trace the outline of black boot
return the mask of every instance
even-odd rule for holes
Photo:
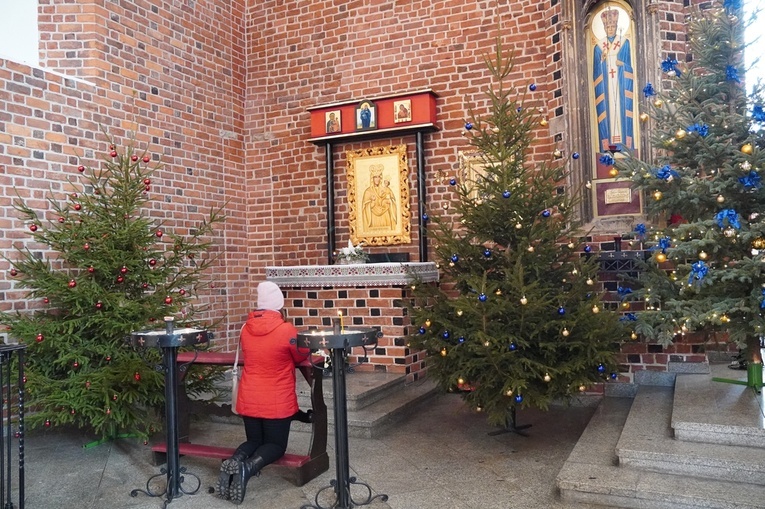
[[[307,423],[313,423],[313,410],[310,409],[306,411],[299,410],[292,416],[292,420],[296,420],[300,422]]]
[[[238,473],[234,475],[231,485],[230,494],[230,498],[231,502],[238,505],[242,503],[245,495],[247,484],[250,478],[259,474],[260,470],[265,466],[265,460],[260,456],[255,455],[240,463]]]
[[[231,485],[234,475],[238,473],[240,464],[247,459],[248,454],[238,448],[234,453],[231,458],[224,460],[221,465],[216,491],[219,498],[226,499],[230,499],[230,491]]]

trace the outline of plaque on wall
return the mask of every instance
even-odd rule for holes
[[[599,181],[594,183],[595,205],[595,216],[633,215],[637,215],[641,213],[641,200],[640,193],[636,190],[632,189],[632,183],[629,181]]]

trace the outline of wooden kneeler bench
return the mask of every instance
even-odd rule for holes
[[[209,415],[232,416],[230,404],[220,405],[203,401],[191,400],[187,394],[184,381],[187,365],[191,363],[224,366],[232,366],[235,359],[235,353],[201,351],[193,352],[178,352],[177,358],[179,369],[177,397],[178,405],[178,421],[179,455],[225,459],[233,455],[236,447],[230,447],[192,443],[189,434],[189,422],[192,411],[202,412]],[[312,414],[312,433],[308,455],[301,455],[288,453],[270,465],[284,469],[287,477],[297,486],[301,486],[329,469],[329,458],[327,454],[327,409],[323,394],[322,379],[322,369],[312,365],[308,360],[296,367],[301,371],[311,390]],[[152,446],[155,465],[166,463],[166,445],[163,441]]]

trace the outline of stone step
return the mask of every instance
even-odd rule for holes
[[[406,375],[376,372],[351,372],[345,374],[346,398],[346,408],[350,411],[360,410],[399,391],[405,383]],[[298,382],[297,388],[298,394],[298,402],[301,408],[310,408],[310,388],[302,377]],[[329,375],[324,377],[322,386],[325,401],[328,407],[332,408],[334,400],[333,377]]]
[[[761,424],[765,419],[764,400],[749,387],[733,383],[727,383],[713,380],[713,378],[746,381],[746,372],[728,369],[727,362],[711,364],[711,375],[686,375],[678,376],[675,386],[675,396],[672,414],[672,426],[675,438],[683,441],[765,448],[765,430]]]
[[[632,400],[627,398],[604,398],[555,480],[563,501],[583,504],[587,507],[604,506],[638,509],[763,509],[763,491],[762,486],[648,471],[620,466],[615,451],[632,406]]]
[[[615,449],[620,466],[670,474],[692,476],[718,480],[765,485],[765,456],[761,449],[740,446],[680,441],[674,438],[670,423],[675,397],[673,388],[657,386],[640,386]]]

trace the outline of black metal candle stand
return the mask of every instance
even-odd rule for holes
[[[142,348],[159,347],[163,353],[163,364],[155,367],[165,374],[165,419],[167,467],[161,469],[159,474],[150,477],[146,484],[146,489],[135,489],[130,492],[131,497],[135,497],[140,493],[153,497],[159,497],[167,495],[162,508],[183,494],[191,495],[197,493],[201,484],[199,477],[187,471],[179,465],[178,413],[177,402],[177,358],[178,348],[182,346],[194,346],[208,342],[210,334],[206,330],[189,328],[179,329],[174,329],[173,317],[165,317],[165,329],[154,331],[139,331],[131,333],[131,340],[134,345]],[[151,489],[150,484],[156,479],[163,476],[167,477],[165,486],[161,491]],[[196,488],[189,490],[182,488],[186,478],[183,474],[196,479]]]
[[[24,489],[24,469],[25,457],[24,448],[25,444],[24,433],[24,358],[26,345],[20,344],[1,344],[0,349],[0,398],[3,402],[0,419],[5,425],[3,432],[2,451],[0,455],[0,506],[4,509],[24,509],[25,496]],[[14,507],[12,488],[12,440],[13,436],[18,436],[18,505]],[[14,385],[12,377],[14,355],[16,359],[17,375],[15,382],[15,387],[17,391],[17,400],[12,397]],[[18,427],[18,433],[12,433],[13,415],[13,408],[17,404],[17,412],[16,419]]]
[[[333,330],[310,330],[298,333],[298,347],[312,350],[329,349],[331,358],[334,405],[336,471],[337,478],[318,491],[312,504],[303,505],[300,509],[348,509],[369,504],[374,500],[388,501],[388,496],[384,494],[372,495],[372,490],[370,486],[349,475],[347,399],[345,374],[347,369],[346,358],[346,351],[354,347],[376,345],[380,332],[375,329],[343,329],[338,319],[335,318]],[[352,499],[351,486],[363,486],[368,492],[361,501]],[[335,495],[331,506],[324,506],[319,501],[321,494],[331,489]]]

